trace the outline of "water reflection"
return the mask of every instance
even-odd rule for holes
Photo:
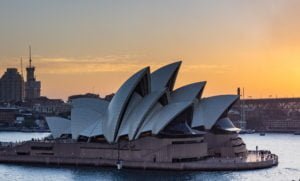
[[[35,180],[72,180],[76,181],[97,180],[113,180],[117,181],[122,180],[126,180],[130,181],[135,180],[151,181],[156,180],[160,181],[171,180],[181,180],[233,180],[234,178],[231,172],[186,172],[164,171],[156,171],[140,170],[126,169],[118,170],[115,168],[103,168],[81,167],[66,166],[58,167],[54,166],[36,165],[26,165],[4,164],[0,164],[0,180],[26,180],[30,181]]]

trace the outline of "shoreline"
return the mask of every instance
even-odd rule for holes
[[[48,133],[52,132],[48,129],[35,129],[21,128],[17,128],[11,127],[9,128],[0,128],[0,132],[20,132],[27,133],[25,132],[32,133]],[[291,134],[300,133],[300,129],[299,131],[257,131],[253,133],[239,133],[240,135],[244,135],[244,134],[248,135],[255,134],[259,134],[263,132],[265,133],[284,134]]]
[[[50,130],[48,129],[37,129],[21,128],[13,127],[3,128],[4,127],[0,128],[0,132],[17,132],[32,133],[50,133]]]

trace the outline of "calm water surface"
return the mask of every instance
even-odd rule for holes
[[[66,180],[84,181],[103,180],[219,180],[249,180],[253,181],[266,180],[270,180],[274,181],[281,180],[300,180],[300,136],[288,134],[266,134],[266,136],[260,136],[257,134],[250,135],[242,135],[242,137],[246,143],[248,149],[254,150],[256,145],[258,145],[260,149],[268,149],[275,153],[279,156],[279,163],[278,167],[267,169],[251,171],[227,172],[182,172],[160,171],[124,170],[119,171],[114,168],[73,167],[62,167],[27,165],[5,164],[0,164],[0,181],[22,180],[35,181],[51,180],[55,181]],[[29,140],[32,138],[40,138],[48,135],[48,133],[27,133],[5,132],[0,132],[0,141],[18,141]]]

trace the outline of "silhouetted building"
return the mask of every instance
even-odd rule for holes
[[[2,126],[13,125],[15,121],[16,115],[18,111],[16,108],[1,108],[0,106],[0,126]]]
[[[24,82],[23,78],[19,73],[16,68],[8,68],[0,80],[0,101],[5,102],[13,102],[22,101],[24,97]]]
[[[36,67],[32,66],[31,52],[31,48],[29,46],[29,65],[26,69],[27,77],[25,85],[25,99],[28,100],[41,97],[40,96],[41,86],[41,82],[36,80],[34,73],[35,72],[35,68]]]
[[[82,94],[74,95],[68,97],[68,101],[69,103],[73,101],[72,100],[80,98],[97,98],[101,99],[99,94],[87,93],[86,94]]]
[[[114,93],[110,93],[112,94],[106,95],[104,99],[108,101],[111,101],[115,94]]]
[[[252,130],[268,132],[268,131],[273,132],[296,132],[300,130],[300,98],[266,98],[264,99],[244,99],[241,101],[237,101],[235,105],[234,105],[229,113],[229,116],[236,126],[241,127],[242,112],[244,112],[243,118],[247,123],[246,129],[250,129]]]
[[[41,97],[29,100],[23,103],[24,104],[20,106],[24,107],[29,108],[34,112],[40,113],[46,115],[58,115],[62,113],[69,112],[70,112],[71,108],[71,106],[60,99],[50,99],[46,97],[41,96]]]

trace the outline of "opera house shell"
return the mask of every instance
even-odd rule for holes
[[[82,140],[86,139],[87,141],[104,139],[108,143],[112,144],[117,143],[122,140],[126,140],[130,142],[145,137],[157,137],[161,138],[166,137],[170,138],[191,137],[202,136],[213,131],[217,131],[227,133],[236,133],[240,130],[235,127],[227,116],[227,113],[232,105],[239,99],[239,95],[225,95],[202,98],[202,93],[207,82],[198,82],[187,85],[174,90],[174,85],[182,62],[176,62],[165,66],[151,73],[149,67],[144,68],[133,75],[120,87],[110,102],[102,99],[94,98],[79,98],[72,101],[71,120],[58,117],[48,117],[47,122],[54,138],[58,138],[68,135],[77,140]],[[245,146],[241,145],[240,150],[245,150]]]
[[[270,154],[269,159],[249,161],[251,154],[246,148],[245,144],[238,134],[240,129],[234,126],[227,114],[230,109],[240,96],[235,95],[224,95],[202,98],[206,82],[197,82],[174,89],[175,82],[182,62],[175,62],[150,72],[150,67],[141,69],[124,82],[109,102],[98,98],[79,98],[72,101],[72,107],[70,119],[58,117],[47,117],[46,120],[51,131],[53,138],[45,142],[38,143],[32,142],[25,145],[19,153],[34,155],[40,159],[41,155],[47,157],[47,163],[62,164],[76,164],[103,166],[113,166],[118,162],[122,161],[123,166],[129,168],[158,169],[185,170],[230,170],[264,168],[276,165],[276,155]]]

